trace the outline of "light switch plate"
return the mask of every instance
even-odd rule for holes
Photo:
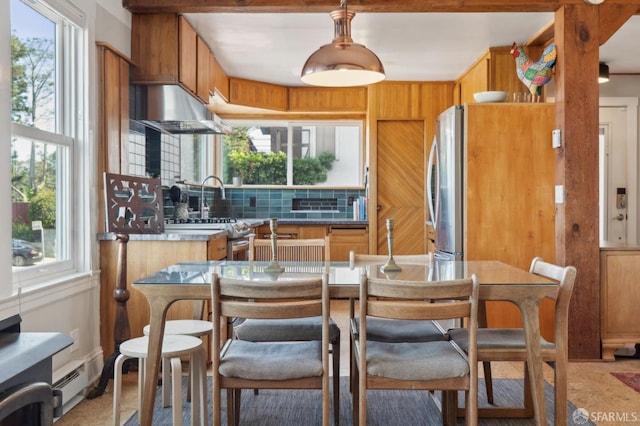
[[[562,146],[561,139],[561,130],[559,129],[554,129],[552,132],[552,147],[554,148],[558,148]]]
[[[562,204],[564,201],[564,197],[563,186],[561,185],[556,185],[555,188],[555,203],[558,204]]]

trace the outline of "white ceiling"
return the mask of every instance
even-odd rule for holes
[[[357,13],[352,22],[352,39],[376,53],[385,67],[387,80],[406,81],[440,81],[455,80],[485,52],[488,47],[509,46],[514,42],[525,43],[553,20],[553,13]],[[307,58],[322,45],[332,42],[334,29],[333,22],[328,13],[220,13],[210,14],[197,13],[184,15],[211,48],[218,61],[228,75],[237,77],[289,86],[301,86],[300,72]],[[600,60],[609,64],[611,73],[627,73],[640,72],[640,52],[635,41],[640,39],[640,16],[635,15],[600,49]]]

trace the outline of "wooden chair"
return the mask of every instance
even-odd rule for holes
[[[235,319],[233,323],[235,336],[239,339],[257,342],[264,342],[284,340],[299,341],[320,340],[322,336],[322,327],[321,317],[312,317],[308,318],[298,318],[283,320],[261,319]],[[287,271],[295,270],[295,272],[310,272],[321,273],[328,270],[330,254],[330,237],[315,239],[301,239],[277,240],[277,255],[278,261],[287,264]],[[329,335],[332,357],[334,424],[339,425],[340,366],[340,330],[337,324],[329,317]],[[250,235],[249,261],[270,261],[272,256],[270,239],[256,239]]]
[[[362,277],[360,288],[360,302],[359,307],[360,333],[354,347],[355,366],[353,374],[356,382],[353,393],[354,424],[367,425],[367,389],[443,390],[443,406],[454,408],[451,403],[458,390],[464,390],[466,403],[466,425],[477,425],[477,363],[475,349],[477,318],[478,280],[474,274],[470,279],[442,281],[402,281]],[[422,342],[380,342],[367,339],[367,329],[371,317],[412,320],[434,320],[466,318],[470,339],[469,351],[465,353],[453,342],[446,340]],[[455,409],[443,413],[444,422],[455,424]]]
[[[330,238],[328,237],[313,239],[278,239],[276,247],[277,249],[276,253],[278,261],[285,262],[324,262],[328,263],[330,259]],[[249,262],[256,261],[270,261],[272,257],[271,239],[257,239],[254,234],[249,237]]]
[[[238,424],[240,411],[240,394],[242,389],[322,389],[322,425],[327,426],[329,422],[330,399],[329,382],[329,313],[328,272],[318,276],[295,276],[291,278],[279,278],[270,285],[256,281],[224,278],[214,274],[212,286],[213,321],[212,356],[213,390],[213,425],[219,426],[221,422],[221,389],[226,389],[228,425]],[[221,337],[221,317],[232,317],[266,319],[287,319],[313,317],[321,317],[321,340],[276,342],[254,342],[230,338],[224,343]],[[309,424],[316,423],[316,419],[310,419]]]
[[[389,342],[421,342],[448,339],[445,329],[437,322],[433,321],[405,320],[399,320],[373,317],[368,319],[367,330],[367,339],[376,341]],[[356,254],[351,250],[350,255],[350,264],[352,268],[359,266],[384,264],[389,256],[384,255]],[[354,299],[350,299],[350,322],[351,326],[350,335],[350,372],[353,372],[354,366],[353,347],[359,336],[359,319],[354,317]],[[428,264],[432,261],[428,253],[418,255],[397,255],[393,257],[398,264]],[[351,375],[349,383],[353,386],[353,379]]]
[[[558,285],[554,293],[548,296],[555,299],[555,323],[554,327],[555,343],[549,342],[543,338],[541,342],[541,353],[544,361],[554,363],[555,417],[555,425],[566,425],[567,419],[567,410],[568,322],[569,304],[573,289],[576,273],[575,267],[571,266],[564,267],[545,262],[541,258],[537,257],[532,260],[530,268],[531,273],[546,277],[558,281]],[[490,361],[525,361],[524,376],[524,407],[495,407],[479,408],[480,417],[533,417],[533,403],[529,383],[529,377],[526,366],[527,355],[523,329],[516,329],[480,328],[477,334],[477,360],[483,362],[486,388],[489,403],[493,404],[493,391]],[[469,341],[467,329],[453,329],[448,331],[451,339],[466,350]]]

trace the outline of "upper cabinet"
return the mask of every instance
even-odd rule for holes
[[[213,94],[221,97],[224,102],[229,102],[229,78],[228,76],[219,64],[216,59],[212,54],[209,59],[209,75],[210,85],[213,89]]]
[[[179,84],[205,102],[208,102],[209,92],[209,76],[210,52],[203,41],[198,37],[193,27],[181,16],[173,14],[133,14],[132,19],[132,55],[135,66],[132,73],[132,82],[139,84]]]
[[[475,102],[473,94],[477,92],[488,91],[507,91],[511,97],[511,93],[524,92],[528,92],[528,88],[519,80],[516,71],[516,63],[511,51],[511,47],[491,47],[456,81],[454,92],[454,101],[458,104],[470,103]],[[543,46],[526,47],[525,49],[528,55],[533,58],[537,58],[542,52]]]
[[[210,71],[210,67],[212,54],[203,39],[196,35],[197,58],[196,65],[197,63],[196,76],[196,94],[204,103],[209,103],[210,90],[211,86]]]
[[[287,87],[278,85],[236,78],[230,78],[230,97],[229,101],[234,104],[268,109],[280,111],[287,111],[288,107],[288,94]]]

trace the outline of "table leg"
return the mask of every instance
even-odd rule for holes
[[[547,426],[543,371],[543,363],[541,354],[539,320],[539,300],[529,298],[519,303],[522,316],[525,341],[527,348],[527,361],[528,369],[531,381],[531,392],[533,397],[535,421],[537,426]]]
[[[148,353],[146,365],[144,389],[143,390],[142,410],[139,414],[140,422],[141,426],[152,426],[153,410],[155,402],[155,396],[157,384],[157,377],[160,366],[163,339],[165,324],[166,314],[171,302],[164,298],[148,296],[151,314],[150,317],[150,327]]]

